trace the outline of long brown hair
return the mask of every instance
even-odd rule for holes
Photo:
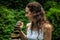
[[[33,15],[34,13],[37,14],[33,17],[36,21],[36,27],[39,33],[39,29],[41,29],[42,28],[44,23],[49,23],[46,18],[45,16],[45,12],[41,4],[37,2],[32,2],[26,5],[28,6],[25,7],[28,7],[30,11],[30,12],[34,12]],[[31,27],[31,32],[33,30],[34,26],[35,25],[33,21],[32,20]]]

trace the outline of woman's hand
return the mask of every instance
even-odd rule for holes
[[[18,32],[20,32],[19,35],[20,38],[24,38],[22,39],[25,40],[27,39],[26,36],[22,30],[23,24],[23,22],[19,21],[16,23],[16,27],[19,28],[20,31]]]
[[[19,27],[21,30],[23,26],[23,22],[19,21],[16,23],[16,27]]]

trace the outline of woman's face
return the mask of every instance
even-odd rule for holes
[[[26,7],[25,11],[26,9],[26,14],[25,15],[29,20],[33,21],[33,16],[32,11],[31,13],[28,7]]]

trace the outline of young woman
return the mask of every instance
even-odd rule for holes
[[[23,38],[23,40],[51,40],[52,39],[52,25],[49,23],[49,21],[46,19],[45,12],[41,4],[37,2],[32,2],[27,4],[27,6],[26,6],[26,15],[25,15],[29,19],[30,23],[27,24],[27,35],[24,34],[23,31],[21,30],[21,32],[20,32],[20,37],[22,37]],[[21,28],[20,29],[21,29]]]

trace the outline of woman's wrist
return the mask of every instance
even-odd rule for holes
[[[19,30],[22,31],[22,29]]]

